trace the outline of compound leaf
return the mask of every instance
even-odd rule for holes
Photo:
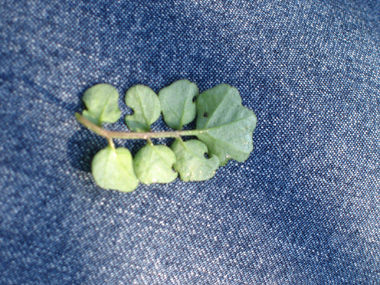
[[[144,85],[135,85],[127,91],[125,100],[127,105],[134,110],[134,114],[126,116],[126,123],[129,128],[133,131],[142,132],[150,131],[150,125],[152,124],[159,118],[161,110],[160,106],[160,102],[155,92],[150,88]]]
[[[185,142],[180,139],[176,139],[172,146],[171,146],[177,158],[177,160],[174,165],[174,169],[178,170],[180,177],[183,181],[200,181],[209,179],[213,177],[217,168],[219,167],[219,160],[217,156],[213,155],[208,159],[204,156],[207,154],[208,150],[206,145],[200,141],[196,140],[190,140]]]
[[[226,164],[231,158],[241,162],[245,161],[253,149],[252,135],[256,125],[257,119],[254,112],[241,105],[241,98],[237,89],[227,84],[220,84],[200,94],[197,100],[197,117],[196,128],[205,131],[196,136],[206,144],[209,150],[210,154],[214,154],[218,156],[221,166]]]
[[[132,156],[128,149],[124,148],[117,148],[115,149],[109,146],[108,146],[97,153],[94,158],[92,162],[92,173],[95,180],[98,185],[103,188],[107,189],[118,190],[124,192],[129,192],[134,190],[138,185],[138,179],[137,179],[133,169]]]
[[[168,183],[176,179],[178,174],[172,168],[176,160],[175,154],[173,152],[169,147],[162,145],[152,145],[148,143],[148,144],[138,151],[135,157],[134,162],[134,168],[137,176],[140,181],[145,184],[158,183]]]
[[[169,86],[162,89],[158,93],[161,104],[162,111],[164,119],[168,126],[174,129],[181,130],[183,126],[193,121],[196,115],[196,104],[192,101],[199,93],[197,85],[193,83],[188,80],[178,80]]]
[[[87,108],[88,109],[83,111],[83,116],[92,122],[100,126],[103,123],[114,123],[120,118],[121,112],[118,106],[118,101],[119,95],[117,90],[112,86],[108,84],[102,83],[93,86],[86,90],[83,96],[83,100]]]

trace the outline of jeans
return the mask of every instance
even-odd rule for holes
[[[380,281],[380,9],[378,1],[273,1],[224,0],[126,1],[3,0],[0,6],[0,142],[0,284],[374,284]],[[201,92],[220,83],[228,83],[240,91],[243,105],[255,111],[259,122],[253,136],[255,148],[246,162],[232,161],[218,169],[214,178],[201,182],[183,182],[178,179],[168,184],[141,185],[131,194],[105,190],[96,186],[90,172],[91,158],[108,142],[77,124],[74,112],[83,110],[82,95],[87,88],[99,82],[110,83],[118,89],[123,116],[132,111],[124,105],[124,93],[134,84],[144,84],[157,91],[178,79],[188,79],[198,85]],[[116,145],[128,147],[134,155],[145,142],[115,140]],[[111,127],[125,131],[124,118]],[[162,120],[153,125],[153,130],[166,130]],[[171,143],[166,139],[155,139],[154,144]]]

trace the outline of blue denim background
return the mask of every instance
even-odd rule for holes
[[[161,1],[5,1],[0,3],[0,142],[0,284],[360,284],[373,284],[380,281],[380,24],[379,1],[209,1],[205,0]],[[143,186],[128,194],[103,190],[95,185],[89,171],[91,159],[107,142],[83,128],[74,120],[74,112],[82,110],[81,96],[86,88],[100,82],[112,83],[120,91],[123,114],[130,112],[123,104],[125,90],[137,83],[148,85],[156,91],[182,77],[197,82],[201,92],[222,82],[238,87],[244,104],[256,112],[259,121],[254,136],[255,150],[245,163],[230,162],[209,181],[185,183],[179,180],[170,184]],[[116,141],[117,145],[130,147],[134,154],[144,143],[140,141]],[[155,130],[164,129],[161,121],[153,126]],[[122,130],[124,125],[121,119],[114,128]]]

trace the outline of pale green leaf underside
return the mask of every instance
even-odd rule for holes
[[[118,105],[118,101],[119,95],[116,89],[112,86],[108,84],[102,83],[94,86],[86,90],[83,96],[83,100],[87,108],[88,109],[83,111],[83,116],[94,123],[100,126],[103,123],[113,123],[117,121],[120,117],[121,113]]]
[[[124,192],[129,192],[134,190],[138,185],[138,181],[135,174],[133,169],[132,156],[128,149],[124,148],[120,148],[114,149],[108,146],[96,154],[92,162],[92,173],[95,180],[98,185],[103,188],[108,189],[116,190]]]
[[[160,106],[160,102],[155,92],[150,88],[146,86],[142,85],[137,85],[132,87],[127,91],[125,100],[127,105],[134,110],[134,114],[126,116],[126,123],[129,128],[133,131],[142,132],[150,131],[150,125],[152,124],[159,118],[161,110]]]
[[[241,105],[241,98],[237,89],[227,84],[221,84],[200,94],[197,99],[197,117],[196,128],[202,130],[207,130],[203,133],[196,136],[206,144],[210,153],[218,156],[221,166],[226,164],[231,158],[241,162],[245,161],[249,156],[253,149],[252,135],[255,128],[257,120],[254,112]]]
[[[183,126],[193,121],[196,115],[196,105],[193,99],[199,93],[197,85],[193,83],[188,80],[178,80],[169,86],[162,89],[158,93],[165,122],[169,125],[168,126],[174,129],[181,130]]]
[[[148,144],[139,150],[134,159],[134,166],[135,172],[138,178],[141,182],[145,184],[158,183],[168,183],[176,179],[178,174],[172,168],[176,160],[175,154],[173,152],[169,147],[162,145],[154,145]]]
[[[209,179],[213,177],[217,168],[219,167],[219,160],[217,156],[213,155],[208,159],[204,156],[208,151],[207,146],[203,143],[197,140],[190,140],[185,142],[179,139],[176,139],[172,146],[171,146],[177,158],[174,168],[179,172],[180,178],[184,181],[200,181]]]

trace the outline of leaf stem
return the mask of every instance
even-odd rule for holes
[[[76,119],[83,125],[95,133],[107,139],[111,146],[111,148],[113,144],[112,140],[117,138],[122,139],[143,139],[147,140],[153,138],[167,138],[171,137],[174,138],[179,138],[183,136],[195,136],[203,133],[207,133],[207,130],[185,130],[179,131],[157,132],[123,132],[106,130],[99,126],[93,123],[78,113],[75,113]],[[111,145],[110,140],[112,143]]]
[[[112,138],[107,138],[109,144],[112,149],[115,150],[115,146],[113,141]]]

